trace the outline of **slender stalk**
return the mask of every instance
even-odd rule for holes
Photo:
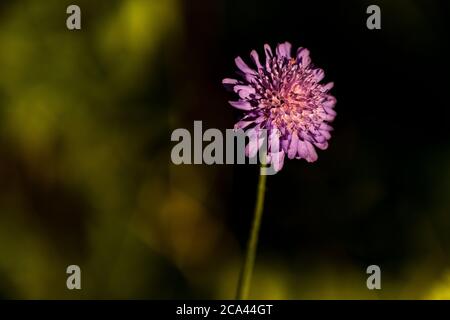
[[[243,300],[248,299],[250,289],[252,273],[253,271],[258,241],[258,237],[261,221],[264,204],[266,181],[266,175],[260,173],[258,182],[256,203],[254,211],[254,215],[251,230],[250,237],[248,241],[245,259],[243,267],[240,275],[237,292],[237,300]]]

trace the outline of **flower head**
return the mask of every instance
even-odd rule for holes
[[[235,60],[242,80],[225,78],[222,83],[240,96],[238,100],[229,102],[232,106],[245,112],[244,117],[235,124],[235,129],[254,129],[255,134],[249,136],[250,141],[246,148],[246,156],[253,156],[261,146],[259,139],[261,132],[265,131],[268,137],[267,162],[272,164],[277,171],[282,168],[285,156],[291,159],[295,158],[313,162],[318,158],[315,148],[327,149],[332,127],[328,124],[334,120],[336,113],[333,109],[337,100],[327,92],[334,86],[332,82],[325,84],[320,83],[324,77],[324,71],[312,65],[308,50],[304,48],[299,48],[294,56],[291,55],[291,44],[287,42],[277,45],[275,55],[268,44],[264,45],[265,56],[265,64],[261,63],[257,52],[253,50],[250,55],[257,69],[250,68],[239,56]]]

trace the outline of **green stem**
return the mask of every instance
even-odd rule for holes
[[[237,294],[237,300],[243,300],[248,299],[250,288],[252,273],[253,271],[258,241],[258,237],[261,221],[264,204],[266,180],[266,175],[260,173],[257,190],[257,195],[255,208],[250,237],[248,241],[246,254],[244,263],[239,280]]]

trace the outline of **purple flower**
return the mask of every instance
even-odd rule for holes
[[[314,162],[318,158],[315,147],[323,150],[327,148],[332,128],[329,124],[334,120],[336,113],[333,109],[337,100],[328,92],[333,86],[332,82],[325,84],[320,83],[324,76],[324,71],[312,65],[308,50],[304,48],[299,48],[294,56],[291,56],[291,45],[288,41],[277,46],[275,56],[269,44],[264,45],[265,57],[265,63],[261,63],[257,52],[253,50],[250,55],[257,69],[250,68],[239,56],[235,60],[242,80],[225,78],[222,83],[240,96],[238,100],[229,102],[232,106],[245,112],[244,117],[235,124],[235,129],[253,129],[254,135],[249,135],[250,141],[246,148],[247,157],[254,155],[261,146],[259,138],[264,129],[268,137],[267,162],[272,163],[276,171],[282,168],[285,156],[289,158],[304,159],[309,162]]]

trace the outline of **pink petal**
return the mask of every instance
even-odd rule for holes
[[[270,158],[273,165],[275,171],[277,172],[281,170],[284,164],[284,161],[285,155],[284,151],[279,151],[281,152],[273,153],[272,153]]]
[[[319,131],[320,130],[332,131],[334,129],[331,126],[325,123],[321,123],[319,127]]]
[[[284,42],[286,43],[280,44],[279,43],[276,49],[276,53],[278,58],[288,58],[288,60],[291,56],[291,52],[290,54],[291,48],[291,44],[288,42]]]
[[[308,151],[308,157],[305,159],[309,162],[315,162],[318,158],[318,156],[314,147],[310,142],[306,142],[306,144]]]
[[[317,68],[319,69],[315,69],[314,72],[315,81],[318,82],[320,82],[324,77],[325,76],[324,71],[323,69]]]
[[[222,83],[225,84],[237,84],[238,82],[238,80],[229,78],[226,78],[222,80]]]
[[[320,143],[319,142],[315,143],[315,146],[320,149],[323,150],[327,149],[328,147],[328,143],[329,142],[325,141]]]
[[[334,97],[329,97],[324,103],[323,101],[323,106],[328,109],[334,107],[337,101]]]
[[[327,139],[327,140],[331,138],[331,135],[329,131],[323,130],[319,130],[321,135],[326,139]]]
[[[266,70],[270,72],[270,63],[272,59],[273,55],[271,48],[268,44],[265,44],[264,47],[265,54],[266,60]]]
[[[300,157],[306,159],[308,156],[308,148],[306,142],[302,140],[299,140],[298,145],[298,153]]]
[[[253,108],[250,103],[251,102],[240,100],[238,101],[228,101],[230,105],[238,109],[245,110],[249,110],[253,109]]]
[[[310,64],[311,60],[309,56],[309,50],[305,48],[302,48],[300,47],[297,52],[297,57],[298,61],[303,67],[307,67]]]
[[[249,95],[257,93],[253,87],[244,85],[235,85],[234,87],[234,91],[238,93],[240,97],[240,98],[245,99],[249,97]]]
[[[321,88],[322,93],[323,92],[326,92],[330,90],[334,87],[334,83],[332,82],[330,82],[328,83]]]
[[[235,131],[236,130],[239,129],[243,129],[245,128],[254,122],[253,120],[246,121],[244,120],[240,120],[242,121],[238,121],[234,126]]]
[[[250,140],[245,149],[246,156],[251,158],[256,156],[257,153],[261,146],[264,141],[265,140],[259,137],[259,132],[255,131],[257,130],[252,130],[252,131],[248,133],[249,139]]]
[[[280,150],[280,141],[279,134],[278,130],[272,130],[269,136],[269,150],[272,152],[279,152]]]
[[[249,67],[242,59],[241,57],[237,57],[235,60],[236,65],[240,70],[246,74],[257,75],[257,72]]]
[[[289,159],[294,159],[298,152],[298,144],[299,140],[297,135],[295,132],[292,136],[290,144],[288,149],[288,153],[287,154]]]
[[[252,59],[256,65],[258,69],[263,69],[263,68],[259,60],[259,56],[258,53],[254,50],[252,50],[250,56],[251,54]]]

